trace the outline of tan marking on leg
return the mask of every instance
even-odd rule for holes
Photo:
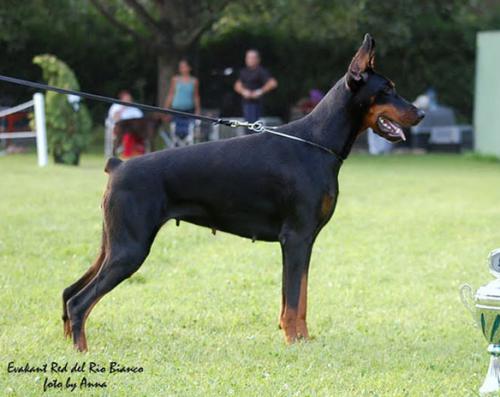
[[[307,306],[307,275],[305,272],[302,277],[301,282],[300,290],[298,311],[296,327],[298,336],[303,338],[307,340],[309,336],[306,322]]]
[[[103,243],[100,253],[94,262],[91,266],[81,278],[81,279],[76,282],[79,284],[78,289],[73,295],[74,296],[86,286],[96,275],[100,269],[103,263],[105,256],[105,249]],[[71,328],[71,322],[69,316],[69,312],[66,306],[65,312],[68,318],[63,321],[64,336],[67,338],[71,338],[72,331]]]
[[[71,338],[72,331],[70,321],[68,318],[67,320],[65,320],[63,324],[64,332],[64,337],[67,338]]]
[[[281,310],[280,309],[279,322],[279,329],[284,329],[284,319],[285,303],[285,299],[284,295],[282,295]]]
[[[80,336],[75,346],[76,349],[81,352],[85,352],[88,351],[88,347],[86,338],[85,329],[85,324],[89,314],[94,307],[102,297],[98,297],[91,305],[87,310],[84,315],[82,320]]]
[[[287,344],[294,343],[297,339],[296,320],[297,322],[297,310],[286,306],[285,307],[283,318],[282,327],[284,331],[285,340]]]

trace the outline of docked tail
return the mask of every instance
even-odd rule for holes
[[[112,158],[109,158],[105,166],[104,171],[109,174],[113,172],[118,166],[124,162],[118,158],[114,157],[110,157]]]

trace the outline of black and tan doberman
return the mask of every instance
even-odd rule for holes
[[[282,305],[279,322],[288,343],[308,336],[306,321],[307,284],[310,258],[315,239],[335,211],[338,193],[338,175],[342,162],[348,155],[357,136],[369,127],[389,141],[395,142],[404,138],[403,128],[417,124],[425,114],[398,95],[392,82],[374,71],[374,40],[367,34],[363,43],[352,60],[347,72],[310,114],[301,119],[279,127],[276,131],[305,140],[300,141],[264,132],[231,139],[151,153],[124,163],[112,157],[105,167],[110,176],[102,204],[104,218],[101,251],[95,262],[82,277],[63,291],[63,318],[65,335],[72,336],[75,347],[81,351],[86,351],[85,321],[95,304],[106,294],[139,269],[149,252],[158,230],[169,220],[183,221],[255,240],[272,241],[281,243],[283,264]],[[315,146],[304,141],[312,142],[322,147]]]

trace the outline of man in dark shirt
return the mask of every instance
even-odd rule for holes
[[[242,96],[243,114],[246,121],[251,122],[257,121],[261,116],[262,103],[261,99],[263,95],[277,87],[277,82],[264,67],[260,66],[260,56],[258,51],[251,49],[246,52],[245,61],[246,67],[240,70],[239,78],[236,82],[234,86],[235,91]]]

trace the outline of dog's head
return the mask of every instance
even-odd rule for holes
[[[418,124],[426,114],[396,93],[395,86],[392,81],[374,71],[375,42],[371,35],[366,34],[363,42],[351,62],[346,77],[346,85],[353,95],[353,103],[363,111],[363,121],[361,131],[370,128],[376,133],[391,142],[397,142],[406,138],[402,129]]]

